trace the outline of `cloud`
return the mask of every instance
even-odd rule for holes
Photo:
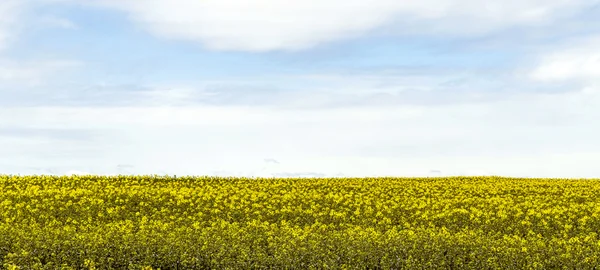
[[[130,170],[134,169],[135,167],[134,165],[126,164],[121,164],[117,165],[118,174],[130,174]]]
[[[2,0],[0,3],[0,51],[6,48],[13,37],[14,32],[18,25],[17,20],[19,16],[23,11],[23,6],[24,4],[22,0]]]
[[[600,81],[600,49],[600,35],[574,40],[569,40],[560,46],[549,49],[540,55],[536,68],[530,74],[533,79],[543,82],[548,82],[553,83],[563,81],[583,81],[587,82],[594,81]]]
[[[82,63],[78,61],[54,59],[48,60],[36,60],[20,61],[4,59],[0,59],[0,82],[4,83],[13,82],[25,82],[31,85],[40,82],[37,80],[57,72],[77,67],[81,67]]]
[[[37,105],[47,105],[56,99],[60,99],[61,95],[64,91],[54,83],[59,82],[63,76],[66,76],[77,67],[83,66],[79,61],[53,59],[45,60],[26,60],[4,59],[0,56],[0,107],[13,107]]]
[[[37,23],[41,24],[44,27],[49,27],[60,28],[65,29],[76,30],[80,28],[76,23],[71,20],[67,18],[49,15],[45,16],[43,16],[37,19]]]
[[[88,140],[53,140],[37,137],[0,137],[4,155],[0,158],[1,170],[9,172],[27,172],[19,164],[61,172],[76,169],[96,174],[115,174],[124,171],[114,164],[128,164],[127,174],[223,175],[254,176],[311,172],[333,177],[340,173],[349,176],[429,176],[432,168],[441,171],[440,175],[457,175],[470,173],[520,176],[591,177],[600,173],[595,161],[600,159],[600,146],[595,135],[600,131],[596,125],[591,125],[600,115],[598,107],[585,106],[585,100],[569,98],[574,94],[567,92],[557,94],[536,94],[495,102],[438,106],[410,105],[395,107],[370,106],[290,110],[277,108],[237,106],[148,107],[42,107],[20,108],[0,107],[0,127],[13,127],[64,130],[80,129],[92,135]],[[285,161],[265,167],[265,156]],[[568,115],[564,120],[556,120],[556,115]]]
[[[5,103],[7,98],[14,94],[18,95],[29,90],[29,87],[42,85],[47,82],[48,75],[54,75],[58,72],[66,70],[75,67],[80,66],[81,62],[65,59],[48,58],[40,59],[30,59],[26,57],[19,56],[18,50],[15,50],[16,54],[6,53],[17,39],[20,33],[26,30],[31,30],[31,26],[36,22],[45,26],[60,24],[64,27],[69,27],[68,20],[36,13],[34,11],[36,7],[42,7],[45,5],[54,4],[67,0],[2,0],[0,3],[0,102]],[[32,16],[34,12],[36,16]]]
[[[438,175],[442,174],[442,171],[441,170],[437,170],[433,169],[429,171],[429,174],[434,175]]]
[[[65,141],[69,141],[71,142],[76,141],[89,140],[93,138],[93,134],[90,134],[87,130],[73,129],[40,128],[26,128],[19,126],[8,127],[4,127],[0,126],[0,137],[10,138],[9,137],[21,139],[28,138],[35,138],[51,140]]]
[[[70,0],[2,0],[0,3],[0,52],[8,48],[17,38],[20,33],[26,30],[30,30],[32,26],[40,27],[57,27],[67,29],[76,29],[77,25],[68,19],[47,14],[43,12],[39,12],[42,8],[54,5],[74,3]]]
[[[484,72],[465,69],[455,69],[450,71],[425,70],[409,74],[389,72],[367,71],[360,73],[330,72],[317,75],[313,74],[295,75],[271,75],[267,78],[232,77],[228,80],[207,80],[195,83],[181,84],[150,84],[144,85],[122,84],[89,84],[68,85],[14,95],[0,99],[0,103],[24,106],[35,104],[65,106],[120,107],[177,106],[191,107],[198,106],[222,106],[272,108],[288,110],[301,110],[331,108],[366,107],[374,106],[385,107],[412,105],[435,106],[446,106],[460,104],[480,104],[510,99],[535,92],[556,93],[565,90],[550,86],[543,88],[527,85],[503,72]]]
[[[266,163],[279,164],[281,163],[275,159],[271,158],[268,158],[264,159],[265,164]]]
[[[600,104],[600,50],[600,36],[596,35],[592,35],[585,38],[569,39],[557,45],[548,47],[542,52],[538,56],[533,68],[528,74],[531,80],[547,85],[558,84],[562,84],[570,91],[564,95],[557,96],[554,102],[558,113],[560,109],[560,115],[566,115],[571,114],[571,116],[580,119],[585,119],[590,123],[594,122],[594,117],[600,117],[600,110],[597,105]]]
[[[368,70],[348,74],[329,70],[325,73],[281,76],[270,74],[263,78],[228,77],[224,80],[193,83],[164,82],[160,85],[149,82],[145,85],[107,84],[87,82],[69,84],[66,80],[51,85],[46,82],[78,65],[72,61],[0,59],[0,144],[4,155],[0,156],[0,170],[4,172],[68,172],[74,170],[100,174],[135,174],[271,176],[410,176],[483,174],[568,177],[597,176],[600,172],[596,164],[600,157],[600,146],[597,142],[598,126],[592,124],[600,118],[598,86],[598,40],[586,39],[546,48],[536,58],[535,66],[525,62],[524,77],[504,71],[414,69],[407,72]],[[568,16],[590,3],[582,1],[509,1],[499,5],[477,1],[429,1],[414,3],[378,0],[366,8],[364,3],[328,0],[317,3],[255,1],[244,8],[238,1],[118,1],[110,2],[97,0],[100,4],[122,10],[148,30],[161,36],[198,42],[214,49],[262,51],[275,50],[297,50],[389,29],[401,34],[457,34],[476,35],[513,26],[542,25]],[[410,23],[416,26],[411,30],[403,27]]]
[[[105,0],[94,0],[93,4],[125,11],[131,19],[149,31],[160,37],[197,42],[211,49],[220,50],[262,51],[277,50],[302,50],[326,43],[358,37],[380,30],[396,34],[408,34],[477,35],[514,26],[525,26],[545,24],[555,20],[568,17],[598,3],[593,0],[513,0],[505,1],[441,0],[410,1],[380,0],[366,2],[359,0],[296,0],[288,1],[266,0],[253,1],[231,0],[206,0],[202,1],[190,0],[135,0],[127,1]]]

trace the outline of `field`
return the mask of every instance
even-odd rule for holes
[[[5,269],[337,269],[600,269],[600,180],[534,179],[516,179],[496,177],[408,178],[351,178],[309,179],[128,176],[109,177],[91,176],[5,176],[0,176],[0,268]]]

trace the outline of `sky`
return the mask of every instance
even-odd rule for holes
[[[1,0],[0,5],[0,174],[90,174],[105,175],[130,174],[298,177],[429,176],[473,175],[578,178],[600,177],[600,54],[600,0],[506,0],[500,1],[444,0],[401,1],[397,0],[252,0]]]

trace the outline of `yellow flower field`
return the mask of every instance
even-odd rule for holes
[[[108,177],[94,176],[0,176],[0,268],[6,269],[312,269],[600,269],[600,180],[534,179],[516,179],[496,177],[404,178],[360,178],[300,179],[192,177],[130,176]]]

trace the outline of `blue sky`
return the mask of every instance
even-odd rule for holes
[[[4,0],[0,2],[0,172],[15,174],[171,174],[257,176],[383,176],[493,175],[555,177],[597,177],[600,173],[600,144],[595,136],[600,130],[600,45],[600,0],[533,0],[484,2],[467,0],[390,1],[326,0],[317,1],[165,0]]]

